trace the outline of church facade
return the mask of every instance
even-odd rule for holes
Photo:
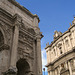
[[[39,17],[36,14],[34,15],[28,10],[24,7],[22,6],[14,0],[0,0],[0,75],[42,75],[42,70],[41,53],[41,46],[40,41],[43,36],[41,32],[40,31],[38,24],[40,20],[39,21]]]
[[[75,75],[75,16],[73,21],[72,22],[72,26],[71,23],[69,28],[66,32],[62,33],[57,31],[54,32],[54,38],[53,42],[51,42],[50,46],[48,42],[48,44],[46,44],[46,46],[45,50],[46,48],[47,58],[47,63],[46,67],[48,68],[48,75]]]

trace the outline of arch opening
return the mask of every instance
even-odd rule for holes
[[[16,64],[17,70],[18,68],[17,75],[28,75],[30,72],[30,67],[28,62],[24,59],[19,59],[17,63]]]

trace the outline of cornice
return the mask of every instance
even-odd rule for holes
[[[14,5],[18,7],[19,9],[23,11],[31,17],[34,18],[35,16],[38,20],[39,23],[40,21],[40,20],[38,16],[36,14],[34,15],[27,9],[23,6],[22,6],[17,2],[14,0],[7,0],[10,2]]]
[[[75,23],[73,26],[72,24],[68,30],[73,29],[71,28],[75,27]]]
[[[12,25],[13,21],[13,16],[6,11],[4,9],[0,8],[0,20],[1,20],[9,24],[10,25]]]
[[[50,47],[58,40],[66,34],[70,32],[70,29],[68,29],[68,30],[61,35],[62,36],[57,37],[57,39],[56,39],[53,41],[52,41],[50,45],[46,46],[45,48],[46,50],[49,46]]]
[[[30,33],[32,32],[28,32],[26,29],[20,28],[20,30],[18,30],[25,34],[29,36],[33,39],[35,39],[35,36],[37,35]]]
[[[3,14],[8,16],[10,18],[14,17],[6,11],[4,9],[0,8],[0,13],[4,13]]]
[[[70,26],[67,31],[66,31],[55,39],[55,40],[51,42],[51,44],[45,47],[46,50],[49,46],[50,47],[58,40],[66,34],[70,32],[73,27],[75,27],[75,24],[74,24]]]

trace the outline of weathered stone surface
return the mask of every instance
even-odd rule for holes
[[[36,15],[34,15],[29,11],[25,8],[19,4],[14,0],[0,0],[0,75],[40,75],[42,74],[42,70],[41,53],[41,48],[40,41],[43,36],[38,26],[39,21],[40,21],[38,16]]]

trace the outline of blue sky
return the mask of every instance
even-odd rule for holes
[[[43,32],[44,37],[42,38],[41,43],[42,56],[43,64],[43,68],[44,66],[47,62],[46,61],[46,53],[44,48],[46,47],[46,43],[49,42],[50,44],[52,40],[53,42],[53,38],[54,32],[55,30],[63,32],[65,32],[69,27],[70,26],[69,23],[73,23],[72,22],[74,18],[73,17],[75,14],[75,5],[74,7],[75,3],[75,0],[15,0],[18,2],[23,6],[27,8],[31,13],[36,14],[39,16],[40,20],[39,26],[41,31],[42,32]],[[47,75],[47,73],[45,74]]]

